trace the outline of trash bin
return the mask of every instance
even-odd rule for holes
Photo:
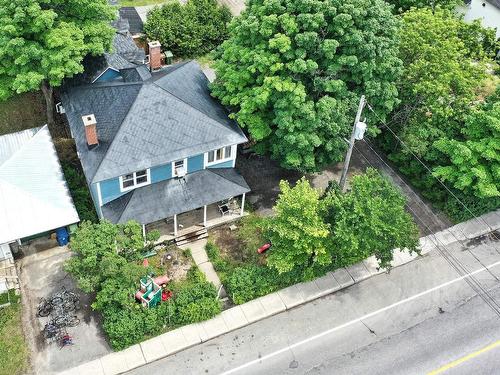
[[[64,227],[63,227],[56,230],[56,238],[59,245],[60,246],[64,246],[68,244],[69,240],[69,234],[66,228]]]

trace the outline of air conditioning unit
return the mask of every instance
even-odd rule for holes
[[[65,111],[64,107],[63,107],[61,102],[58,102],[55,107],[56,108],[56,112],[60,114],[64,114],[65,112]]]
[[[186,171],[184,167],[178,167],[176,170],[176,175],[178,178],[182,178],[185,177],[186,173]]]

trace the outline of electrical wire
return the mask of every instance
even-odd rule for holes
[[[471,272],[452,254],[445,248],[445,246],[432,231],[429,227],[416,213],[408,204],[404,204],[422,224],[429,231],[430,235],[435,241],[431,240],[441,255],[460,276],[465,276]],[[500,306],[493,296],[489,292],[474,276],[470,275],[469,277],[465,277],[464,279],[474,292],[500,317]],[[376,169],[377,169],[364,155],[354,144],[354,147],[363,158],[367,161],[369,165]],[[469,249],[467,249],[490,274],[498,281],[498,278],[481,262],[475,257]],[[390,168],[384,160],[376,153],[377,156]],[[405,184],[407,183],[396,174]],[[453,234],[449,229],[447,230]]]
[[[458,201],[466,210],[471,216],[479,222],[483,222],[488,227],[491,232],[491,234],[497,241],[500,240],[494,232],[494,229],[482,218],[477,217],[448,187],[444,182],[433,174],[431,169],[412,151],[410,147],[406,145],[402,139],[395,133],[379,115],[375,112],[373,108],[367,100],[366,105],[372,112],[382,123],[386,129],[390,131],[393,136],[403,145],[407,148],[412,155],[430,174],[434,178],[450,193],[452,197]],[[493,211],[495,215],[500,216],[500,214],[495,211]]]

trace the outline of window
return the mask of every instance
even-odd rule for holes
[[[216,150],[210,151],[208,152],[207,159],[207,163],[208,165],[228,160],[232,158],[232,146],[225,146],[227,147],[220,148]]]
[[[186,172],[187,172],[186,169],[185,165],[186,163],[186,159],[181,159],[183,160],[180,160],[173,162],[173,166],[172,170],[173,172],[173,176],[181,177],[185,176]]]
[[[149,170],[142,170],[133,173],[124,175],[120,177],[121,187],[121,191],[127,190],[144,185],[149,184]]]

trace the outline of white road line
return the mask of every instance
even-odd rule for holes
[[[222,373],[221,375],[227,375],[232,374],[258,363],[260,363],[290,350],[311,342],[320,338],[364,320],[403,304],[409,302],[455,283],[497,266],[500,265],[500,260],[490,265],[486,266],[462,276],[444,283],[432,288],[404,299],[382,308],[340,325],[300,341],[276,351],[268,354]]]

